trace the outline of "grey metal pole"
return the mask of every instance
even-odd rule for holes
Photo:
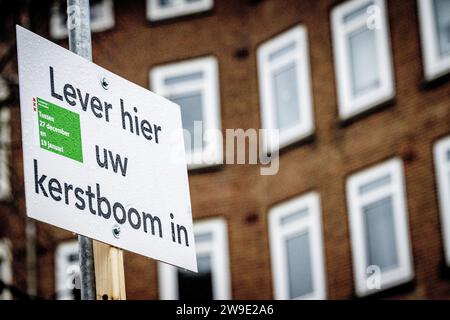
[[[69,47],[71,51],[89,60],[92,60],[91,34],[90,25],[90,21],[89,0],[67,0],[67,9],[68,19],[67,23],[69,36]],[[96,298],[95,277],[93,247],[92,239],[80,235],[78,236],[79,250],[79,257],[81,281],[81,300],[95,300]]]
[[[69,35],[69,47],[71,51],[89,60],[92,60],[91,34],[90,25],[90,19],[89,0],[67,0],[67,11],[68,19],[67,23]]]

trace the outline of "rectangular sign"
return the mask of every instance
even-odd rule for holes
[[[83,58],[17,25],[17,43],[26,203],[27,216],[127,250],[193,271],[197,270],[191,208],[180,111],[179,106],[106,70]]]

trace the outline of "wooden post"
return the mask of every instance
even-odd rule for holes
[[[124,271],[123,254],[122,250],[103,243],[98,241],[93,241],[94,257],[96,288],[96,295],[98,300],[126,300],[125,280]]]

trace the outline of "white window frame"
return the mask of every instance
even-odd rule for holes
[[[384,0],[351,0],[337,6],[331,11],[333,48],[338,100],[339,116],[341,120],[345,120],[392,99],[395,95],[393,68],[387,13],[387,9]],[[351,67],[349,63],[350,57],[348,48],[347,35],[363,26],[369,27],[369,13],[357,17],[352,21],[344,23],[343,18],[346,15],[370,2],[379,9],[374,17],[379,17],[379,19],[375,19],[375,31],[378,54],[380,73],[380,85],[377,89],[369,91],[357,97],[353,97],[352,90]]]
[[[72,296],[70,287],[71,283],[69,282],[70,278],[69,278],[68,269],[70,265],[67,261],[67,256],[75,253],[78,254],[79,247],[77,240],[73,240],[69,241],[63,242],[58,245],[55,254],[55,284],[56,296],[58,300],[72,300]],[[75,274],[80,272],[79,265],[73,267],[75,268],[69,270]]]
[[[160,95],[167,97],[174,95],[179,95],[195,91],[201,91],[203,99],[202,104],[202,111],[204,140],[203,149],[189,152],[186,153],[188,169],[194,169],[222,164],[223,160],[223,145],[221,129],[220,101],[220,97],[218,73],[218,63],[216,58],[212,56],[197,58],[179,62],[158,66],[152,69],[149,76],[151,85],[151,90]],[[168,86],[164,84],[164,79],[202,71],[204,78],[173,84]]]
[[[269,213],[269,232],[273,287],[275,299],[284,300],[290,299],[287,260],[285,249],[284,240],[289,236],[301,232],[305,230],[309,230],[310,238],[310,247],[312,267],[311,266],[312,274],[313,292],[306,295],[294,298],[295,299],[311,299],[313,300],[326,299],[326,277],[322,228],[321,217],[320,198],[318,193],[311,192],[307,194],[300,196],[272,208]],[[293,221],[289,225],[281,226],[280,221],[285,217],[304,209],[308,209],[308,214],[297,221]]]
[[[0,239],[0,258],[2,261],[0,273],[1,273],[3,282],[8,285],[12,285],[13,278],[12,267],[12,259],[11,244],[8,239]],[[0,300],[12,300],[12,295],[8,289],[4,289],[0,296]]]
[[[352,251],[354,277],[356,294],[359,296],[365,296],[409,281],[414,277],[413,262],[411,250],[405,188],[403,168],[402,162],[399,158],[395,158],[369,168],[354,174],[347,179],[347,200],[349,212],[349,217]],[[389,195],[392,196],[395,231],[397,245],[398,268],[380,273],[380,288],[368,288],[367,281],[368,277],[372,275],[366,268],[366,261],[365,230],[362,210],[364,206],[382,199]],[[359,194],[359,188],[364,185],[382,177],[389,174],[391,180],[389,184],[377,188],[363,195]]]
[[[10,163],[9,159],[10,155],[11,139],[10,114],[10,108],[3,108],[0,112],[0,200],[5,200],[10,198],[11,194],[10,171]]]
[[[214,218],[194,223],[194,234],[212,233],[213,237],[213,241],[196,243],[196,250],[197,254],[211,254],[211,268],[213,296],[213,300],[227,300],[231,299],[231,290],[229,264],[228,237],[227,232],[227,224],[224,218]],[[160,299],[165,300],[178,300],[177,268],[167,264],[160,262],[158,263],[159,285]]]
[[[196,2],[192,3],[188,3],[184,0],[174,0],[176,3],[171,7],[164,7],[159,4],[157,0],[147,0],[146,11],[147,15],[147,19],[151,21],[155,21],[167,19],[202,12],[207,11],[212,9],[214,5],[214,0],[200,0]]]
[[[308,45],[308,37],[307,30],[304,26],[299,25],[263,43],[257,50],[259,91],[261,102],[261,114],[262,128],[270,130],[279,129],[276,123],[274,97],[272,82],[273,76],[273,71],[290,64],[296,62],[296,74],[298,82],[299,101],[298,102],[300,121],[294,126],[286,130],[280,130],[279,137],[280,148],[286,146],[309,136],[314,133],[313,108]],[[271,54],[287,46],[295,41],[296,48],[291,51],[284,54],[273,62],[270,61]],[[264,142],[264,146],[269,145]]]
[[[59,1],[55,0],[51,6],[50,15],[50,35],[52,39],[60,40],[68,37],[68,31],[66,23],[62,23],[66,17],[61,15],[59,11]],[[107,30],[113,28],[115,24],[114,13],[114,9],[113,0],[102,0],[103,2],[101,5],[102,15],[102,19],[98,19],[94,21],[91,21],[91,32],[102,32]],[[65,2],[62,3],[65,5]]]
[[[446,153],[450,151],[450,135],[437,141],[434,147],[434,154],[435,168],[437,183],[439,203],[441,218],[441,225],[442,229],[446,264],[450,267],[450,160],[446,160]]]
[[[430,81],[450,72],[450,56],[443,58],[440,57],[438,46],[438,36],[435,27],[435,18],[433,1],[429,0],[418,0],[419,17],[420,23],[421,41],[423,57],[424,75],[426,80]]]

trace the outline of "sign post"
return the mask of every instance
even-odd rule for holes
[[[123,257],[123,250],[111,246],[95,240],[93,243],[94,254],[95,272],[97,299],[105,300],[125,300],[126,298],[125,281]]]
[[[123,258],[123,251],[114,247],[95,241],[90,238],[78,235],[81,284],[81,296],[83,300],[103,299],[126,300]],[[69,49],[73,52],[89,60],[92,60],[92,50],[90,24],[90,15],[89,0],[67,0],[67,13],[68,19],[67,24],[69,35]]]
[[[91,32],[90,29],[90,15],[89,0],[67,0],[67,14],[68,18],[67,23],[69,42],[69,49],[73,52],[89,60],[92,60]],[[81,279],[80,283],[81,295],[81,300],[94,300],[96,296],[96,290],[94,268],[94,257],[93,242],[90,238],[78,235],[79,253],[80,275]]]
[[[197,267],[190,198],[180,107],[172,102],[124,79],[90,61],[89,41],[86,29],[79,30],[80,25],[88,22],[88,0],[73,1],[68,0],[69,24],[71,48],[83,58],[17,25],[17,43],[26,209],[29,217],[79,234],[83,299],[125,299],[123,260],[123,249],[195,272]],[[95,263],[95,286],[93,267]]]

